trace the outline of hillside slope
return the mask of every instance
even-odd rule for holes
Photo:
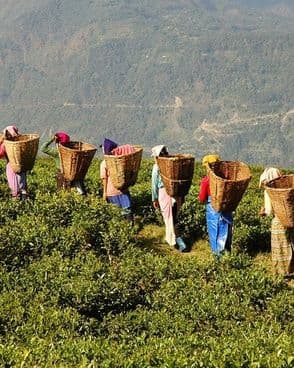
[[[97,143],[105,136],[110,136],[120,142],[139,142],[148,149],[154,144],[165,141],[172,150],[188,150],[199,157],[209,150],[217,150],[226,158],[237,158],[257,163],[293,166],[293,121],[293,114],[286,115],[293,108],[294,26],[294,5],[291,1],[189,0],[155,0],[138,2],[134,0],[91,0],[82,2],[75,0],[12,0],[8,2],[0,0],[0,117],[3,125],[15,121],[22,129],[39,131],[44,138],[51,130],[63,128],[78,137]],[[246,121],[255,121],[250,126]]]

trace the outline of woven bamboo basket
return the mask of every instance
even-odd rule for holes
[[[189,154],[175,154],[177,155],[161,156],[157,157],[157,162],[162,180],[167,193],[173,197],[184,197],[189,191],[192,181],[194,170],[194,166],[195,160],[193,156]]]
[[[106,162],[106,166],[109,171],[110,178],[115,188],[121,190],[125,190],[136,183],[138,174],[140,168],[143,150],[141,146],[136,145],[132,147],[135,149],[135,152],[129,154],[123,155],[103,155]]]
[[[94,145],[88,143],[77,141],[73,141],[59,145],[58,146],[61,163],[61,169],[64,175],[65,179],[70,181],[77,180],[83,180],[87,173],[89,167],[97,149]]]
[[[294,228],[294,174],[290,175],[284,175],[271,181],[264,186],[271,200],[272,205],[274,212],[280,221],[283,226],[287,228]]]
[[[24,172],[32,170],[34,165],[38,150],[39,142],[39,134],[23,134],[18,136],[11,139],[4,139],[4,143],[7,156],[13,171],[16,173]]]
[[[244,163],[237,161],[219,161],[208,167],[209,184],[211,195],[211,204],[216,211],[231,212],[236,209],[244,194],[251,179],[251,173],[249,167]]]

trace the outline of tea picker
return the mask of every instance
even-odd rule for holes
[[[127,144],[118,146],[118,144],[105,137],[102,147],[104,155],[104,159],[100,165],[100,177],[103,183],[103,198],[109,203],[111,203],[121,208],[123,216],[130,221],[133,222],[132,202],[129,187],[135,184],[136,182],[141,162],[143,149],[139,146]]]
[[[165,240],[170,245],[178,248],[180,252],[187,252],[188,248],[179,233],[178,219],[178,215],[184,200],[185,195],[188,193],[192,180],[194,168],[194,158],[190,155],[169,155],[167,147],[164,145],[157,145],[152,148],[152,155],[155,161],[152,171],[152,183],[151,187],[152,193],[152,201],[155,209],[159,208],[163,217],[165,225]]]
[[[3,130],[3,134],[0,138],[0,158],[4,158],[7,162],[6,169],[6,174],[8,183],[11,193],[13,199],[27,199],[27,172],[33,169],[38,149],[39,139],[39,134],[20,134],[17,127],[13,125],[9,125]]]

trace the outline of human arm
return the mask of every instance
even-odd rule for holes
[[[203,177],[200,184],[200,189],[198,198],[201,203],[204,203],[207,199],[210,193],[209,192],[209,180],[207,176]]]
[[[58,150],[54,147],[55,148],[50,147],[52,143],[56,141],[55,137],[52,137],[50,140],[44,143],[43,144],[41,147],[41,151],[46,154],[54,158],[58,158],[59,156]]]
[[[100,179],[102,179],[103,189],[103,199],[106,200],[107,198],[107,191],[108,177],[106,165],[105,160],[103,160],[100,165]]]
[[[0,159],[4,158],[6,156],[6,152],[5,148],[4,143],[0,143]]]
[[[260,210],[259,215],[262,216],[269,216],[271,215],[273,211],[272,207],[271,200],[267,192],[265,190],[264,192],[264,207]]]
[[[103,186],[103,199],[106,200],[107,198],[107,180],[108,182],[107,178],[105,178],[102,180]]]
[[[0,138],[0,158],[4,158],[6,154],[6,152],[4,144],[4,136],[3,134]]]
[[[152,181],[151,186],[152,200],[154,208],[159,208],[158,195],[158,188],[159,174],[159,170],[158,165],[155,164],[153,167],[152,172]]]

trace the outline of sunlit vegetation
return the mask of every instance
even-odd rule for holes
[[[137,184],[131,189],[134,201],[135,223],[133,227],[121,216],[119,209],[103,202],[98,172],[99,162],[95,160],[86,179],[89,195],[83,198],[74,193],[55,193],[54,161],[39,158],[29,178],[30,199],[23,202],[10,200],[5,180],[3,162],[0,167],[0,267],[1,271],[0,292],[0,365],[4,367],[232,367],[259,367],[290,368],[294,365],[293,340],[294,290],[290,283],[271,274],[269,258],[269,219],[261,219],[256,215],[262,200],[262,192],[256,187],[262,167],[252,167],[253,179],[235,215],[234,238],[234,253],[219,260],[212,258],[206,239],[204,208],[197,202],[198,186],[203,170],[197,163],[192,187],[181,214],[181,225],[186,239],[192,248],[190,254],[181,254],[161,241],[161,218],[151,207],[150,176],[152,161],[144,159]]]

